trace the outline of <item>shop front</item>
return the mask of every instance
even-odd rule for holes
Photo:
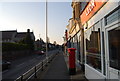
[[[111,79],[119,79],[120,81],[120,7],[119,7],[115,9],[112,13],[107,15],[105,18],[106,21],[105,26],[106,43],[106,53],[108,57],[107,59],[108,61],[108,68],[107,68],[108,70],[107,75],[108,73],[108,78]]]
[[[79,23],[74,24],[76,23],[72,24],[72,25],[69,31],[70,38],[69,41],[71,45],[70,44],[71,48],[75,48],[76,50],[76,60],[77,64],[81,65],[82,67],[83,68],[84,68],[83,64],[84,66],[84,53],[83,48],[84,50],[83,45],[83,30],[80,29],[79,24]],[[74,20],[73,19],[73,21],[74,21]]]
[[[80,60],[80,38],[79,40],[80,36],[79,27],[78,25],[73,25],[70,31],[69,32],[71,36],[70,41],[69,39],[71,46],[71,48],[75,48],[76,50],[76,62],[78,62],[79,64]]]
[[[85,75],[87,79],[120,79],[120,50],[120,14],[120,6],[119,2],[114,2],[111,0],[110,0],[107,2],[106,2],[102,0],[104,2],[94,2],[94,0],[91,0],[84,10],[82,14],[80,15],[81,19],[82,25],[84,28],[84,37],[85,61]]]

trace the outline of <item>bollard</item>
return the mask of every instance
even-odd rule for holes
[[[52,57],[51,56],[50,61],[52,61]]]
[[[43,60],[42,63],[42,69],[41,69],[43,72]]]
[[[37,78],[36,69],[36,65],[35,68],[35,78]]]
[[[21,81],[23,81],[23,74],[21,77]]]
[[[48,59],[47,57],[47,61],[45,65],[47,68],[48,64]]]
[[[48,59],[48,63],[50,63],[50,56]]]
[[[75,50],[77,49],[73,48],[68,48],[69,56],[69,74],[72,75],[76,74],[76,70],[75,59]]]

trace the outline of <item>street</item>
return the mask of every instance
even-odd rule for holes
[[[3,71],[2,76],[3,79],[13,79],[14,80],[26,72],[34,66],[36,65],[44,59],[45,59],[45,55],[35,55],[37,54],[30,56],[26,57],[28,58],[23,58],[14,62],[11,63],[11,68],[7,70]],[[53,54],[57,52],[57,50],[52,50],[54,51],[49,51],[48,53],[48,57],[50,54]]]

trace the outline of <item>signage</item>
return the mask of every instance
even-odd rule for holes
[[[86,16],[88,16],[95,6],[95,2],[96,1],[92,0],[91,1],[87,8],[86,9],[85,14],[86,12]]]
[[[101,3],[99,0],[99,2],[95,0],[90,0],[90,1],[87,6],[83,12],[80,16],[82,25],[86,23],[99,9],[104,5],[107,0],[101,0]]]

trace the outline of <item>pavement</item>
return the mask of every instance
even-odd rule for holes
[[[67,66],[66,67],[66,62],[65,62],[63,54],[59,53],[52,62],[47,70],[44,74],[43,78],[41,79],[70,79],[70,78]]]
[[[76,74],[74,75],[70,75],[71,80],[81,80],[88,81],[85,76],[85,74],[81,69],[81,68],[80,64],[76,63]],[[68,58],[69,56],[64,54],[63,52],[63,55],[68,69],[69,71],[69,62]]]
[[[72,80],[81,80],[88,81],[85,77],[84,72],[81,70],[80,65],[76,65],[76,74],[74,75],[69,75],[69,69],[68,65],[69,67],[68,62],[68,56],[66,55],[61,51],[55,58],[49,66],[49,67],[44,74],[44,77],[43,75],[41,79],[66,79],[71,81]]]

